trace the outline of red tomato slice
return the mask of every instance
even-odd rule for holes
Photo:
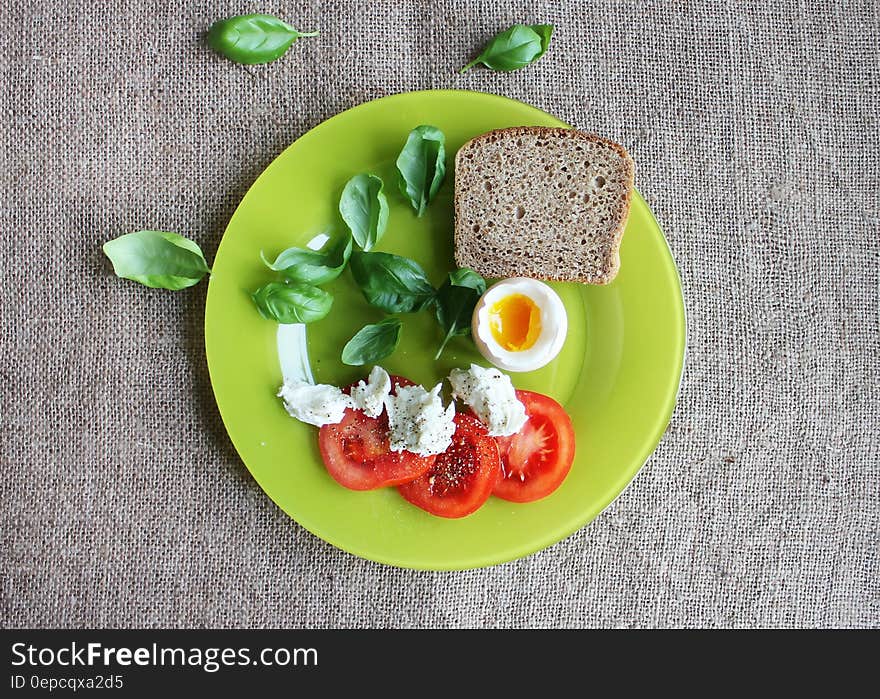
[[[397,487],[399,492],[409,502],[432,514],[449,518],[459,518],[473,513],[487,500],[500,475],[500,461],[497,446],[493,438],[489,437],[482,423],[471,415],[459,413],[455,417],[456,428],[451,445],[445,452],[439,455],[431,468],[422,477]]]
[[[516,502],[531,502],[549,495],[564,481],[571,467],[575,451],[575,436],[571,419],[560,404],[548,396],[530,391],[516,390],[517,398],[524,404],[528,420],[518,434],[507,437],[496,437],[502,463],[503,476],[495,486],[494,495],[506,500]]]
[[[390,449],[387,416],[384,412],[379,418],[370,418],[359,410],[347,409],[341,423],[321,427],[319,431],[319,446],[324,463],[329,473],[338,483],[352,490],[368,490],[405,483],[419,477],[428,471],[434,463],[436,456],[423,457],[407,451],[395,452]],[[392,391],[401,386],[414,385],[407,378],[392,376]]]

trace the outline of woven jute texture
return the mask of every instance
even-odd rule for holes
[[[4,2],[0,3],[0,224],[2,508],[0,620],[6,627],[264,627],[627,627],[880,627],[878,551],[880,427],[878,313],[880,150],[880,11],[876,2],[360,2]],[[626,145],[637,163],[637,183],[661,223],[680,268],[689,320],[688,355],[678,407],[658,449],[624,494],[591,525],[542,553],[494,568],[452,574],[400,570],[357,559],[315,538],[281,512],[252,480],[228,440],[213,400],[204,357],[204,284],[175,294],[115,279],[99,247],[105,240],[142,227],[177,231],[195,239],[212,259],[232,210],[262,169],[298,135],[342,110],[393,92],[450,86],[515,97]],[[298,42],[281,61],[245,69],[208,52],[201,36],[212,20],[246,11],[273,12],[322,36]],[[456,72],[491,35],[516,21],[555,23],[554,43],[540,63],[515,73]]]

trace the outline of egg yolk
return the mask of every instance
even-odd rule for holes
[[[513,294],[502,298],[493,304],[489,310],[489,317],[491,333],[496,341],[503,349],[514,352],[528,349],[532,347],[540,334],[541,330],[541,311],[537,304],[530,298],[521,294]]]

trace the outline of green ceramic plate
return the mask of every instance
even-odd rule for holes
[[[271,256],[292,245],[316,244],[344,230],[336,208],[342,187],[353,174],[370,171],[384,178],[390,206],[389,227],[378,248],[415,258],[438,285],[452,266],[452,164],[455,151],[469,138],[495,128],[519,125],[566,126],[556,118],[531,106],[497,96],[464,91],[426,91],[392,96],[361,105],[332,118],[305,134],[279,156],[255,182],[230,221],[213,265],[206,306],[206,349],[212,384],[225,426],[238,453],[260,486],[284,511],[311,532],[343,550],[375,561],[412,568],[460,569],[491,565],[524,556],[563,539],[590,521],[623,490],[656,447],[670,418],[680,381],[685,343],[685,321],[679,277],[665,239],[644,200],[636,194],[622,247],[622,268],[616,280],[606,287],[554,284],[568,310],[569,334],[560,357],[540,371],[512,375],[515,386],[550,394],[566,406],[577,430],[577,457],[567,480],[554,494],[534,504],[514,504],[493,498],[474,515],[457,521],[433,517],[405,502],[394,489],[355,493],[336,484],[326,473],[318,451],[316,429],[288,417],[275,393],[282,380],[277,325],[261,318],[248,294],[272,278],[260,261],[260,250]],[[307,327],[307,361],[297,354],[295,326],[287,326],[281,342],[285,371],[311,370],[317,381],[344,385],[366,373],[340,363],[341,347],[361,325],[381,319],[381,312],[367,306],[347,272],[326,287],[336,297],[330,316]],[[420,220],[397,190],[394,161],[411,128],[428,122],[445,131],[450,172],[438,196]],[[429,313],[406,315],[400,348],[382,364],[387,369],[430,387],[452,369],[481,359],[468,338],[454,340],[439,363],[431,359],[441,335]]]

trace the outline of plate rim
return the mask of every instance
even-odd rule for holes
[[[459,571],[486,568],[522,559],[564,541],[591,523],[608,509],[631,486],[657,449],[676,409],[682,386],[688,346],[688,317],[679,267],[665,233],[639,190],[634,187],[634,195],[649,214],[669,255],[678,293],[675,298],[682,329],[681,338],[681,352],[677,356],[678,386],[665,400],[664,412],[659,417],[658,426],[648,443],[652,444],[641,463],[626,480],[622,487],[593,513],[577,519],[574,527],[564,526],[562,536],[556,529],[511,556],[505,553],[500,556],[485,555],[472,557],[481,560],[463,565],[436,563],[421,564],[397,560],[392,556],[365,554],[331,541],[302,522],[287,511],[262,484],[247,462],[233,439],[218,397],[208,340],[209,312],[212,286],[209,279],[204,311],[205,353],[212,393],[226,434],[240,461],[263,493],[289,518],[312,535],[333,547],[363,560],[404,569],[439,571]],[[395,93],[358,103],[316,124],[302,133],[271,160],[247,188],[227,221],[214,256],[215,261],[220,254],[230,225],[236,218],[249,193],[256,187],[272,166],[303,138],[354,111],[376,103],[420,96],[448,96],[468,94],[525,107],[542,114],[565,128],[576,128],[543,109],[523,101],[493,93],[474,90],[444,88],[419,90]]]

